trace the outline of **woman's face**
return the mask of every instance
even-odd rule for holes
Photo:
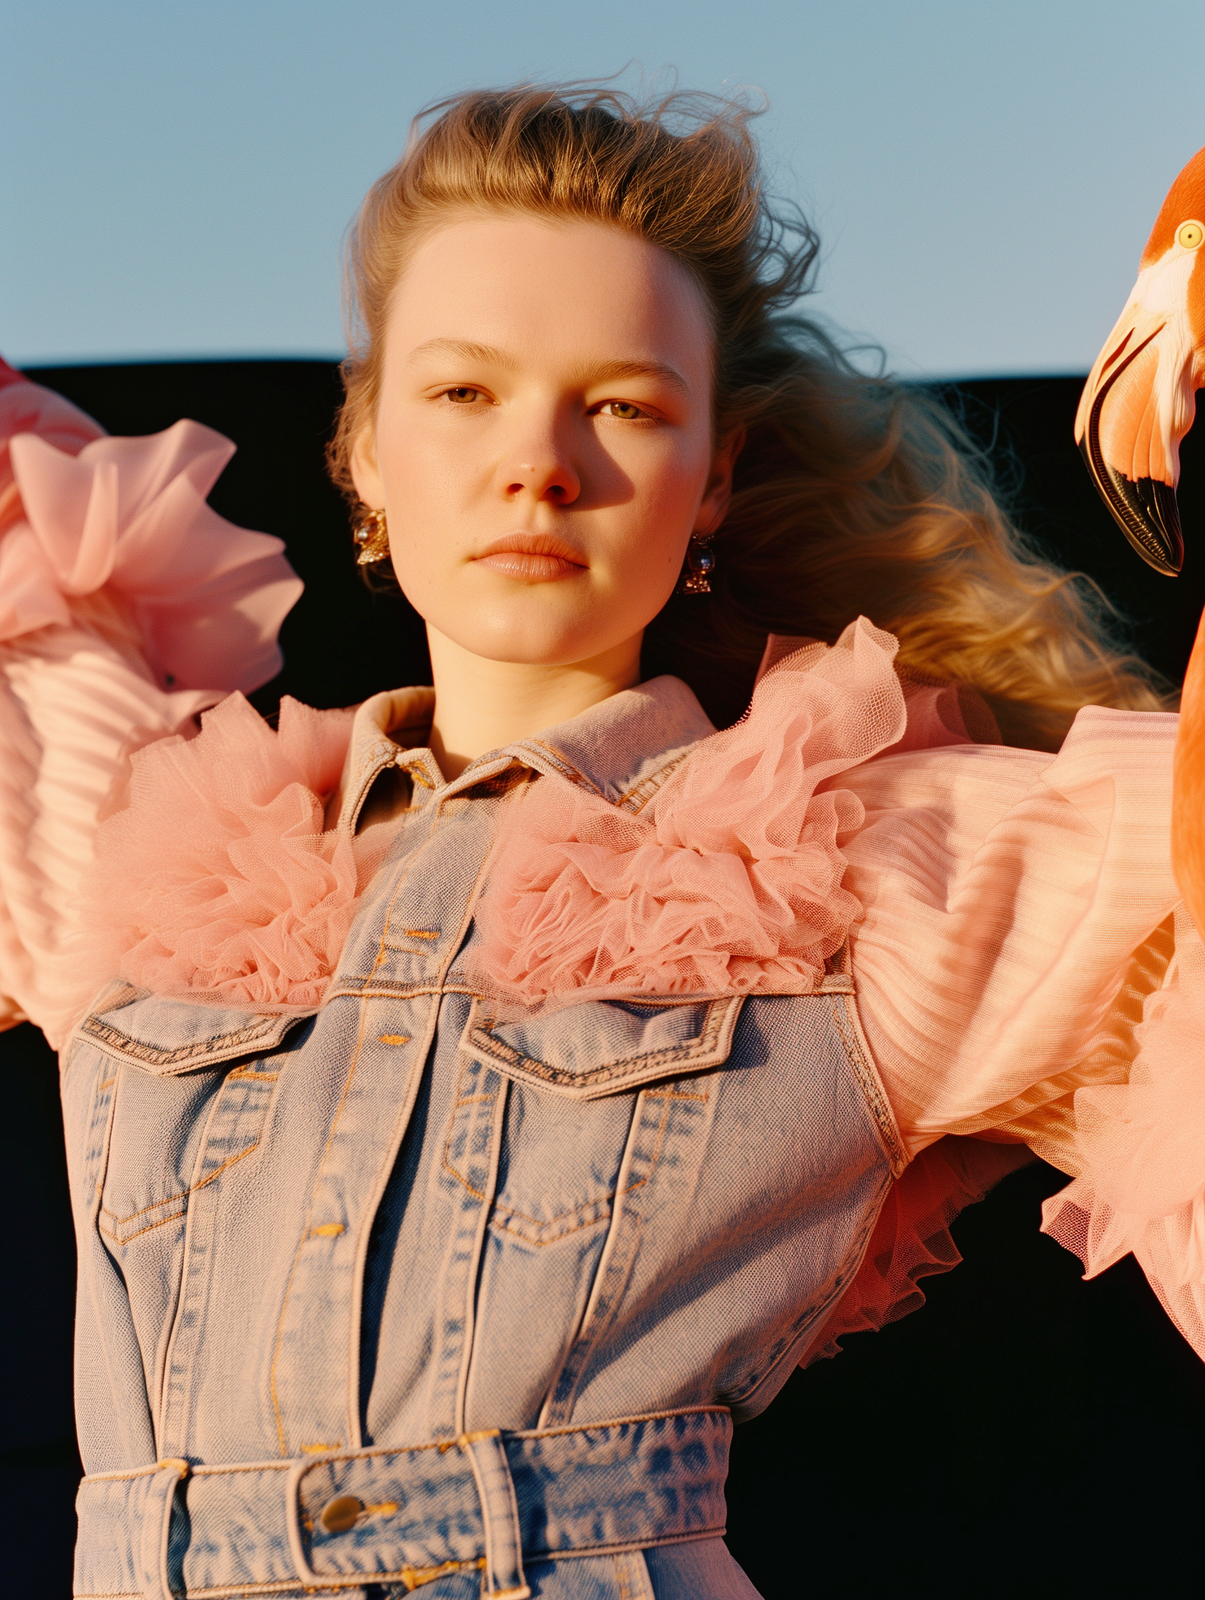
[[[352,465],[357,490],[367,505],[386,509],[393,564],[404,593],[432,627],[475,655],[501,661],[563,665],[585,662],[628,643],[638,651],[640,634],[674,589],[692,531],[707,531],[722,515],[730,488],[731,450],[714,451],[711,424],[711,334],[703,295],[686,269],[656,247],[602,224],[485,213],[449,220],[422,243],[395,289],[387,325],[381,394],[374,428],[357,442]]]

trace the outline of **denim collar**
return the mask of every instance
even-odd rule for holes
[[[387,766],[402,768],[410,777],[415,805],[445,799],[492,778],[516,764],[538,773],[560,775],[631,811],[639,811],[671,770],[699,740],[716,731],[694,694],[682,680],[666,674],[616,694],[553,728],[479,756],[451,783],[446,782],[431,750],[425,745],[434,705],[434,690],[428,687],[387,691],[371,697],[358,708],[340,785],[331,810],[341,826],[353,829],[370,787]]]

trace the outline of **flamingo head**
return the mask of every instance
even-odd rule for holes
[[[1124,310],[1094,364],[1079,403],[1074,432],[1097,488],[1126,537],[1153,568],[1172,577],[1180,571],[1184,549],[1175,492],[1179,477],[1179,444],[1193,424],[1196,390],[1205,384],[1205,152],[1202,148],[1183,169],[1170,189],[1141,258],[1139,275]]]

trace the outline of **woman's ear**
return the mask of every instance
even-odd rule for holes
[[[746,436],[744,428],[736,428],[720,442],[713,458],[711,471],[696,519],[694,533],[705,537],[717,529],[726,514],[732,491],[732,481],[735,463],[744,444]]]
[[[376,457],[375,442],[371,428],[364,427],[352,445],[349,460],[350,473],[358,496],[365,505],[373,509],[381,509],[384,504],[384,489]]]

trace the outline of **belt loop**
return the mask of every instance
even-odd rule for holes
[[[526,1582],[522,1562],[522,1541],[516,1497],[502,1436],[499,1430],[482,1430],[460,1435],[456,1441],[469,1460],[477,1486],[481,1507],[484,1532],[486,1565],[483,1600],[527,1600],[532,1592]]]
[[[300,1457],[294,1461],[289,1471],[284,1488],[286,1529],[291,1555],[302,1585],[307,1590],[319,1588],[323,1580],[310,1566],[302,1535],[300,1498],[302,1481],[315,1467],[339,1459],[333,1451],[316,1457]]]
[[[153,1473],[148,1475],[142,1506],[139,1549],[142,1572],[141,1582],[146,1600],[174,1600],[168,1568],[170,1528],[176,1490],[181,1482],[187,1479],[191,1470],[188,1462],[182,1459],[166,1458],[158,1462]]]

